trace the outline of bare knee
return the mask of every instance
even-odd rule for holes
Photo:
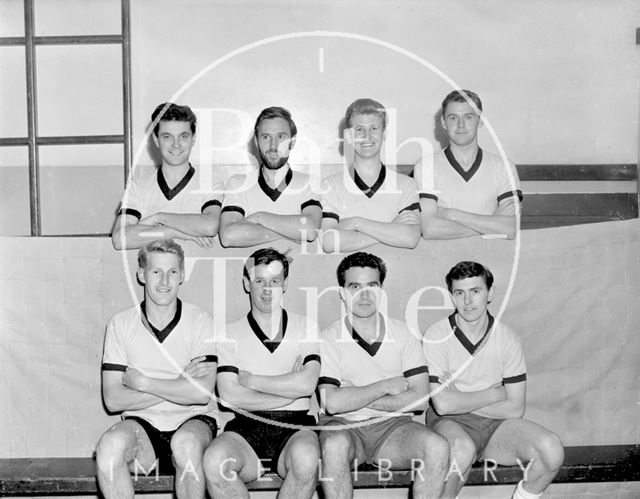
[[[125,455],[131,445],[131,438],[126,432],[120,429],[115,425],[104,433],[100,439],[96,447],[96,461],[98,469],[102,471],[107,471],[112,469],[114,465],[118,464],[125,463],[126,459]]]
[[[203,468],[206,479],[210,482],[217,483],[234,480],[237,478],[238,462],[236,458],[230,457],[230,453],[226,446],[222,445],[216,445],[214,440],[214,444],[210,445],[204,453],[203,460]]]
[[[548,432],[535,443],[535,450],[536,456],[544,467],[546,472],[556,472],[561,467],[564,460],[564,447],[559,437],[555,434],[551,432]]]
[[[423,458],[427,466],[445,469],[449,462],[450,449],[448,441],[440,435],[431,431],[425,431],[422,435]]]
[[[201,462],[204,451],[205,444],[199,436],[191,432],[178,430],[173,436],[170,443],[173,457],[176,467],[181,469],[183,468],[192,467]]]
[[[339,462],[342,463],[349,461],[349,456],[353,456],[355,452],[354,445],[351,437],[347,431],[341,430],[339,431],[323,431],[321,435],[321,450],[323,463],[328,464]]]
[[[318,440],[316,435],[311,432],[306,432],[307,434],[298,438],[291,444],[287,450],[287,454],[285,457],[286,468],[288,472],[293,472],[296,477],[302,480],[312,480],[317,476],[320,453]]]
[[[450,443],[450,455],[451,465],[457,467],[463,474],[468,471],[476,460],[477,454],[477,450],[475,444],[471,438],[465,437],[453,439]]]

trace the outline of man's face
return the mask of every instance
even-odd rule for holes
[[[362,158],[374,158],[379,156],[384,137],[384,124],[383,117],[373,114],[355,114],[350,118],[351,128],[347,133],[352,133],[354,154]]]
[[[379,270],[368,267],[351,267],[345,273],[345,281],[344,285],[340,290],[340,295],[346,306],[348,315],[363,319],[369,318],[377,313],[380,298],[381,288]]]
[[[295,138],[291,138],[291,132],[289,124],[285,119],[278,117],[277,118],[267,119],[261,121],[257,128],[255,139],[263,165],[267,168],[273,170],[277,170],[286,164],[288,160],[289,154],[295,143]]]
[[[138,268],[138,277],[145,287],[145,300],[159,306],[167,306],[174,302],[177,298],[179,288],[184,278],[184,272],[180,265],[180,259],[177,254],[169,253],[165,253],[153,252],[148,254],[148,257],[145,268]]]
[[[179,166],[188,163],[191,151],[195,143],[195,137],[191,130],[190,122],[176,121],[160,121],[159,126],[158,135],[154,137],[154,142],[158,147],[164,163],[173,166]]]
[[[273,261],[268,264],[260,264],[248,270],[250,279],[243,278],[245,289],[249,294],[252,308],[266,314],[270,313],[280,307],[282,307],[283,299],[283,295],[286,290],[287,284],[287,280],[284,276],[284,268],[281,262],[277,261]]]
[[[465,102],[449,102],[446,107],[441,120],[441,125],[447,132],[450,141],[459,146],[464,146],[474,143],[477,139],[477,130],[482,124],[480,117],[474,110],[469,103]]]
[[[451,295],[458,314],[467,322],[474,322],[481,318],[486,314],[488,305],[493,298],[493,288],[488,290],[484,278],[479,276],[457,280],[453,280],[451,288]]]

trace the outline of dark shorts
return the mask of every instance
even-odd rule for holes
[[[489,440],[496,430],[505,419],[496,419],[479,416],[471,413],[458,415],[439,416],[430,406],[426,415],[427,428],[428,426],[431,430],[436,422],[444,419],[452,421],[461,426],[467,434],[473,441],[476,447],[476,454],[480,460],[484,450]]]
[[[360,441],[364,450],[364,459],[367,464],[376,464],[373,460],[378,451],[392,432],[397,428],[407,424],[413,422],[412,416],[398,416],[367,424],[362,424],[362,422],[357,422],[358,426],[350,427],[346,429],[354,438]],[[355,423],[338,416],[324,416],[320,418],[319,425],[323,426],[329,424],[351,425]]]
[[[137,422],[143,428],[151,443],[158,463],[158,468],[159,472],[173,472],[174,468],[172,458],[170,443],[173,436],[184,424],[190,421],[199,420],[208,425],[212,433],[212,437],[215,438],[217,431],[217,423],[214,418],[204,415],[197,415],[183,422],[176,430],[170,431],[160,431],[144,419],[134,416],[129,416],[124,419]]]
[[[227,423],[224,429],[225,432],[234,432],[243,437],[256,453],[265,469],[276,471],[279,457],[287,442],[301,428],[292,428],[275,424],[279,422],[299,426],[316,426],[316,422],[313,416],[308,415],[307,411],[254,411],[250,414],[272,421],[269,423],[237,413],[233,419]]]

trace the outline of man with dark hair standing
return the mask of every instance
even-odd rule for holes
[[[289,262],[286,256],[271,248],[256,250],[248,259],[243,270],[243,282],[245,290],[249,295],[251,309],[245,317],[226,326],[218,344],[219,362],[217,386],[221,403],[236,411],[235,418],[227,424],[223,433],[211,443],[204,456],[204,469],[209,493],[213,499],[233,497],[249,497],[244,483],[258,479],[268,469],[274,469],[284,480],[277,497],[296,499],[311,498],[316,487],[320,453],[317,436],[309,427],[315,427],[315,418],[309,415],[310,399],[316,388],[320,367],[317,326],[305,316],[287,311],[283,307],[283,297],[288,281]]]
[[[542,426],[522,418],[525,408],[526,380],[526,368],[520,340],[513,331],[501,323],[497,323],[487,309],[494,295],[493,274],[480,263],[464,261],[454,266],[446,276],[446,282],[457,311],[430,327],[424,335],[423,344],[428,366],[433,408],[427,411],[427,425],[447,439],[451,448],[451,467],[442,498],[454,499],[462,487],[472,465],[478,459],[486,459],[505,465],[528,463],[524,479],[518,484],[513,499],[534,499],[540,497],[558,471],[564,459],[564,449],[558,437]]]
[[[222,185],[217,183],[202,190],[198,172],[189,161],[191,151],[195,143],[196,125],[196,116],[190,108],[172,103],[164,103],[157,106],[152,115],[153,140],[161,155],[162,163],[153,174],[143,177],[137,177],[128,185],[115,221],[112,234],[112,242],[116,249],[129,249],[138,248],[155,239],[168,238],[190,240],[203,247],[213,246],[213,236],[217,235],[222,198]]]
[[[428,398],[428,374],[419,339],[412,335],[405,323],[387,316],[379,311],[381,288],[386,275],[386,265],[376,255],[360,252],[347,256],[339,265],[337,271],[340,296],[346,307],[347,314],[322,332],[321,352],[323,361],[319,386],[322,406],[326,414],[319,419],[324,428],[320,434],[323,474],[322,486],[327,499],[349,498],[353,495],[351,469],[364,462],[392,469],[411,469],[414,480],[412,490],[414,499],[440,498],[448,462],[448,445],[444,439],[421,424],[412,420],[413,412],[425,410]]]
[[[260,157],[259,169],[244,175],[237,175],[230,178],[226,187],[226,197],[221,217],[220,234],[221,244],[226,247],[247,247],[265,243],[284,238],[295,242],[314,241],[320,226],[321,210],[319,196],[312,192],[308,175],[292,169],[289,164],[289,155],[296,142],[297,128],[289,111],[281,107],[268,107],[259,114],[254,127],[254,141]]]
[[[516,206],[522,199],[517,171],[511,163],[503,161],[502,157],[485,151],[478,146],[478,130],[482,125],[482,102],[476,93],[468,90],[450,92],[442,103],[441,127],[448,133],[449,145],[431,157],[423,158],[415,165],[414,176],[418,184],[422,214],[422,234],[425,239],[451,239],[478,235],[499,236],[514,239],[516,231]]]

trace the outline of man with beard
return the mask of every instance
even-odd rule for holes
[[[318,196],[311,191],[309,176],[300,172],[292,170],[288,162],[289,154],[295,144],[297,129],[289,111],[281,107],[268,107],[259,114],[254,127],[254,139],[260,158],[259,170],[243,175],[237,175],[230,178],[227,184],[225,204],[222,210],[220,226],[220,242],[225,247],[247,247],[265,243],[284,238],[296,242],[315,240],[320,224],[322,212]]]
[[[348,108],[345,115],[345,150],[351,146],[353,154],[345,153],[349,165],[346,171],[327,177],[322,184],[322,204],[323,210],[322,231],[322,245],[325,252],[349,252],[365,248],[378,243],[401,248],[415,248],[420,239],[420,209],[417,188],[414,180],[387,167],[381,162],[381,149],[384,139],[387,118],[386,110],[382,104],[372,99],[363,98],[355,100]]]
[[[195,142],[196,126],[196,116],[188,106],[171,103],[163,103],[158,105],[152,114],[153,140],[161,155],[162,163],[158,170],[146,176],[136,176],[128,185],[113,227],[112,242],[116,249],[129,249],[140,248],[152,240],[163,238],[190,240],[202,247],[211,247],[218,228],[222,197],[222,185],[216,183],[211,189],[202,191],[198,170],[191,165],[189,158]]]

